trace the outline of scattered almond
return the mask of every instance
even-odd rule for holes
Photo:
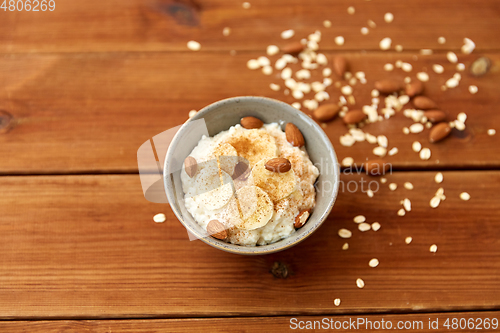
[[[438,107],[436,103],[434,101],[427,97],[423,96],[418,96],[414,98],[413,103],[416,108],[423,110],[435,109]]]
[[[390,168],[390,163],[386,163],[382,160],[370,160],[366,162],[365,161],[364,167],[366,171],[369,175],[376,176],[380,176],[385,174]]]
[[[313,112],[313,117],[319,121],[320,121],[324,122],[329,121],[336,117],[340,110],[339,106],[336,104],[325,104],[320,106]]]
[[[337,76],[338,76],[341,78],[343,78],[348,66],[345,58],[341,56],[335,56],[333,60],[333,68]]]
[[[290,43],[281,48],[282,51],[287,54],[296,55],[303,51],[305,47],[301,42],[292,42],[294,43]]]
[[[364,120],[367,116],[367,115],[360,110],[352,110],[347,112],[343,119],[346,124],[356,124]]]
[[[402,89],[402,84],[399,82],[395,80],[389,79],[384,79],[386,80],[382,80],[376,81],[374,86],[376,90],[378,90],[380,93],[389,94],[396,92],[397,92]]]
[[[431,143],[439,142],[440,141],[447,137],[451,132],[451,128],[449,124],[445,122],[443,122],[433,126],[430,132],[429,139]]]
[[[438,123],[443,121],[446,119],[446,115],[443,111],[437,110],[429,110],[424,112],[424,117],[426,117],[430,122],[434,123]]]
[[[265,168],[269,171],[280,173],[284,173],[290,171],[291,167],[291,163],[288,159],[284,158],[275,158],[271,159],[265,163]]]
[[[415,81],[407,85],[405,90],[407,95],[411,97],[413,97],[422,94],[424,87],[421,81]]]
[[[207,228],[207,230],[208,234],[217,239],[223,240],[227,238],[227,232],[224,227],[224,225],[217,220],[212,220],[208,223]]]
[[[285,132],[287,141],[296,147],[300,147],[305,145],[305,141],[303,136],[301,132],[295,125],[291,123],[287,123],[286,127],[285,128]]]
[[[260,128],[263,126],[263,122],[259,119],[255,117],[247,116],[249,117],[243,117],[240,122],[241,126],[247,129],[255,129]]]
[[[295,219],[294,227],[297,229],[302,227],[307,221],[310,215],[310,210],[306,210],[300,212]]]
[[[191,156],[189,156],[185,159],[184,163],[185,167],[185,171],[188,175],[189,177],[193,178],[196,174],[198,166],[195,158]]]

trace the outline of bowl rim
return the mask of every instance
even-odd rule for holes
[[[176,202],[175,193],[171,193],[170,188],[173,188],[169,174],[168,162],[173,153],[171,149],[180,139],[181,134],[186,128],[189,122],[203,118],[207,114],[221,105],[229,103],[237,103],[247,100],[265,100],[275,104],[283,109],[287,112],[292,112],[302,118],[300,114],[303,112],[282,101],[266,97],[256,96],[237,96],[219,100],[204,107],[182,125],[172,139],[166,154],[163,167],[163,175],[164,187],[169,204],[177,218],[186,230],[205,243],[220,250],[231,253],[243,255],[261,255],[274,253],[288,249],[298,244],[306,239],[314,233],[325,221],[333,208],[337,198],[338,194],[340,178],[340,170],[336,153],[330,140],[321,127],[312,119],[305,120],[307,125],[311,125],[324,143],[328,146],[330,154],[334,164],[334,177],[335,182],[333,191],[327,209],[322,213],[313,229],[297,238],[293,241],[279,246],[280,242],[286,241],[286,238],[270,244],[259,246],[245,246],[227,243],[223,244],[235,247],[226,247],[218,243],[219,241],[212,238],[201,235],[182,219],[182,215],[176,205],[180,203]]]

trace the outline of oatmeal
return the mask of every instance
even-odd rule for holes
[[[203,136],[186,160],[181,174],[181,178],[184,194],[185,207],[199,225],[214,237],[235,244],[249,246],[270,244],[288,237],[305,224],[315,204],[315,191],[314,184],[319,174],[318,170],[312,163],[303,144],[297,144],[296,134],[291,141],[288,134],[284,133],[278,123],[264,124],[256,118],[246,117],[238,124],[212,137]],[[303,137],[299,131],[298,136]]]

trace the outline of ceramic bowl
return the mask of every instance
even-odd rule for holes
[[[332,208],[337,196],[339,185],[339,169],[336,154],[329,139],[321,128],[306,114],[283,102],[263,97],[235,97],[216,102],[202,109],[182,126],[174,137],[167,151],[164,168],[164,182],[167,198],[174,213],[193,239],[197,238],[209,245],[224,251],[238,254],[253,255],[268,254],[287,249],[304,240],[317,230],[326,219]],[[182,199],[183,195],[180,177],[180,169],[184,160],[198,143],[204,133],[213,136],[239,123],[241,118],[247,116],[254,116],[260,119],[265,123],[278,122],[284,131],[286,123],[290,122],[296,125],[301,131],[305,139],[307,151],[312,162],[319,169],[320,175],[316,182],[316,204],[309,219],[305,225],[287,238],[269,245],[249,247],[231,244],[208,236],[203,228],[199,226],[185,208]]]

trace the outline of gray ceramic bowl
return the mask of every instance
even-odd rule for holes
[[[236,97],[219,101],[204,108],[182,126],[173,139],[167,152],[164,169],[164,179],[167,198],[175,214],[191,235],[214,247],[231,253],[251,255],[274,253],[292,247],[305,239],[318,229],[328,216],[333,206],[337,196],[339,184],[339,170],[336,155],[330,141],[321,128],[309,117],[304,113],[283,102],[263,97]],[[183,194],[180,179],[180,169],[184,160],[195,147],[203,134],[203,129],[193,125],[204,123],[199,119],[204,119],[210,136],[228,129],[232,126],[239,123],[243,116],[254,116],[262,120],[266,123],[277,122],[282,124],[282,130],[288,122],[294,123],[301,131],[305,139],[307,151],[313,163],[318,167],[320,174],[316,184],[316,205],[307,223],[293,234],[287,238],[269,245],[250,247],[230,244],[208,236],[203,228],[198,225],[184,207],[182,198]]]

